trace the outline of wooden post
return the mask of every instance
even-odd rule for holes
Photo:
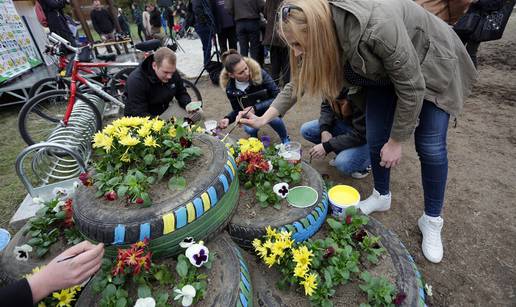
[[[116,30],[119,33],[123,32],[122,31],[118,21],[117,15],[118,15],[117,9],[114,4],[113,0],[107,0],[108,6],[109,6],[109,10],[114,18]]]
[[[71,6],[72,6],[75,17],[80,21],[82,28],[87,37],[89,41],[93,42],[94,40],[88,24],[82,12],[81,7],[79,0],[71,0]]]

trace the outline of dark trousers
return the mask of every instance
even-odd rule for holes
[[[206,66],[209,62],[211,57],[212,41],[212,35],[213,35],[212,31],[209,26],[208,26],[204,24],[196,24],[195,26],[195,30],[196,32],[199,36],[200,37],[203,48],[203,64]]]
[[[140,41],[143,42],[145,41],[145,32],[144,28],[142,24],[138,24],[137,27],[137,31]]]
[[[473,41],[469,40],[469,35],[466,37],[459,35],[459,36],[461,40],[465,46],[466,50],[468,53],[475,67],[477,67],[477,53],[479,48],[480,42]]]
[[[221,53],[223,53],[229,49],[233,49],[237,50],[237,42],[236,29],[234,26],[232,27],[222,29],[220,33],[216,36],[218,36],[218,41]]]
[[[290,79],[289,51],[288,47],[271,46],[270,49],[271,71],[271,75],[274,80],[276,84],[280,84],[280,80],[284,81],[283,82],[283,86],[288,83],[289,83]]]
[[[425,100],[419,116],[419,123],[415,131],[414,137],[416,150],[418,154],[421,166],[421,174],[424,196],[425,214],[434,217],[440,216],[443,204],[448,171],[447,146],[446,140],[449,120],[449,114],[437,107],[434,103]],[[393,86],[387,87],[368,87],[366,99],[366,136],[370,151],[372,169],[375,189],[382,195],[389,194],[390,169],[380,166],[381,157],[380,153],[382,148],[389,138],[395,113],[397,99]]]
[[[260,43],[260,19],[244,19],[236,21],[236,29],[238,41],[240,48],[240,54],[244,56],[248,56],[250,51],[251,57],[259,62]]]

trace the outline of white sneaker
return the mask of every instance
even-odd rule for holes
[[[390,209],[391,203],[391,193],[386,195],[382,195],[375,189],[373,189],[373,194],[363,201],[360,201],[357,207],[361,210],[363,214],[368,215],[373,212],[378,211],[386,211]]]
[[[422,250],[424,255],[427,260],[434,263],[438,263],[442,261],[443,255],[443,247],[441,237],[441,230],[443,226],[443,219],[440,217],[431,217],[424,214],[418,219],[418,225],[421,232],[423,236],[422,245]]]

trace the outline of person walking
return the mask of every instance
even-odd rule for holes
[[[106,43],[106,42],[115,40],[115,22],[113,17],[110,12],[103,8],[99,0],[93,0],[93,10],[91,11],[90,16],[93,27],[98,34],[101,38],[102,42]],[[106,48],[109,53],[111,53],[112,49],[110,45],[107,45]],[[114,47],[118,50],[117,46]]]
[[[141,42],[145,41],[145,30],[143,24],[142,17],[142,13],[143,13],[141,9],[133,3],[131,6],[132,13],[133,19],[135,23],[137,26],[137,33],[139,38]]]
[[[258,61],[260,60],[260,52],[264,53],[261,47],[260,38],[261,30],[260,13],[263,13],[265,2],[264,0],[225,0],[225,10],[234,18],[236,25],[236,32],[241,54],[246,57],[250,55],[254,59]]]
[[[448,169],[446,140],[449,118],[460,113],[465,98],[470,94],[478,74],[462,43],[450,26],[414,2],[406,0],[387,0],[383,1],[367,0],[343,0],[332,2],[324,0],[285,0],[279,10],[279,28],[290,49],[291,83],[287,84],[266,112],[260,117],[248,113],[239,123],[258,128],[279,115],[284,115],[303,95],[318,96],[332,101],[344,87],[361,92],[366,108],[366,139],[369,147],[374,186],[372,195],[357,205],[364,214],[389,210],[391,206],[390,169],[398,165],[402,156],[402,144],[413,137],[421,165],[421,172],[424,200],[424,212],[417,222],[423,236],[422,253],[428,261],[438,263],[443,259],[443,247],[441,233],[444,222],[441,216],[444,200]]]

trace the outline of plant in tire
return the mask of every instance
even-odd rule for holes
[[[157,118],[141,117],[123,117],[114,121],[94,136],[93,145],[95,149],[94,174],[82,174],[80,179],[87,186],[93,185],[97,188],[96,196],[111,201],[125,197],[128,203],[139,204],[146,206],[151,205],[149,190],[150,186],[166,177],[168,178],[168,185],[170,189],[184,189],[187,181],[180,175],[186,166],[186,162],[201,155],[201,149],[192,145],[192,138],[194,131],[201,128],[185,124],[180,120],[173,120],[166,122]]]
[[[101,295],[99,305],[108,307],[139,306],[169,306],[174,305],[189,306],[201,300],[205,296],[207,287],[205,268],[210,269],[213,259],[213,255],[210,256],[209,251],[202,243],[196,243],[191,240],[187,243],[185,253],[178,256],[175,268],[176,275],[173,269],[168,263],[157,264],[153,261],[151,252],[148,246],[148,239],[132,244],[129,249],[118,249],[118,255],[114,261],[105,259],[103,261],[100,273],[93,279],[93,291]]]
[[[63,289],[53,292],[39,302],[37,306],[40,307],[54,306],[58,307],[65,306],[74,306],[76,301],[80,294],[82,290],[81,286],[77,285],[66,289]],[[30,274],[25,275],[24,277],[27,278],[39,271],[43,267],[35,267]]]
[[[38,210],[35,216],[28,221],[28,225],[23,234],[30,237],[26,244],[30,246],[35,255],[40,258],[46,255],[52,245],[57,242],[60,238],[64,238],[66,244],[73,245],[78,243],[84,239],[78,230],[74,227],[72,203],[72,199],[56,197],[48,202],[43,202],[42,208]],[[27,260],[29,256],[25,248],[26,257],[25,258],[18,254],[16,255],[17,259]],[[15,249],[15,253],[23,252],[23,249]]]
[[[270,227],[266,228],[266,235],[261,239],[255,239],[252,244],[256,253],[268,267],[276,266],[282,276],[277,285],[281,289],[285,289],[291,286],[301,287],[313,306],[333,306],[332,298],[338,286],[361,278],[365,283],[358,286],[367,294],[369,304],[374,306],[381,305],[389,306],[402,302],[398,299],[403,295],[396,295],[396,287],[386,279],[381,277],[372,277],[365,270],[365,262],[376,264],[385,249],[379,245],[379,238],[371,236],[363,231],[363,227],[368,221],[367,217],[359,214],[354,208],[349,208],[346,212],[346,218],[342,221],[328,219],[329,233],[325,239],[309,240],[295,245],[291,238],[291,233],[284,231],[278,231]]]
[[[256,138],[252,137],[247,139],[240,139],[236,147],[236,160],[239,178],[246,189],[256,188],[256,198],[262,207],[266,207],[270,205],[277,209],[281,208],[280,200],[286,196],[287,190],[283,193],[274,190],[274,186],[278,184],[282,184],[288,187],[288,183],[299,183],[301,180],[301,165],[289,163],[282,157],[278,155],[278,150],[273,146],[264,146],[264,143]]]

